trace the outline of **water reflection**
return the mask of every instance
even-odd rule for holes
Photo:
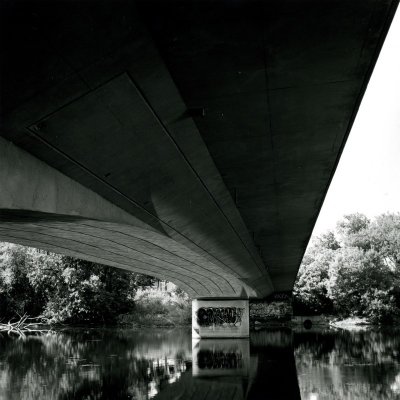
[[[193,376],[202,377],[233,376],[243,376],[247,377],[249,373],[250,355],[249,339],[206,339],[198,340],[194,339],[192,343]]]
[[[0,399],[62,399],[144,399],[167,400],[176,399],[209,400],[280,399],[284,400],[377,399],[400,399],[400,337],[397,331],[377,331],[355,332],[333,331],[295,332],[280,330],[253,332],[249,340],[202,340],[192,343],[191,330],[148,331],[89,329],[64,331],[41,337],[30,337],[25,340],[18,340],[0,337]]]
[[[294,337],[296,364],[302,400],[331,400],[335,399],[352,400],[392,400],[400,398],[400,331],[395,329],[383,329],[381,330],[349,331],[340,330],[336,331],[331,330],[308,332],[297,332]]]
[[[299,393],[291,344],[291,333],[278,331],[254,333],[250,340],[203,340],[192,343],[191,330],[151,331],[89,329],[85,330],[68,330],[40,337],[28,337],[25,341],[0,337],[0,399],[62,399],[157,399],[237,399],[295,399],[300,397],[287,396],[288,393]],[[192,369],[192,355],[194,361]]]
[[[180,379],[182,374],[191,369],[191,343],[190,330],[169,332],[142,332],[122,330],[72,330],[40,337],[30,337],[26,340],[11,340],[4,337],[0,339],[0,399],[135,399],[139,400],[153,398],[166,386]]]
[[[297,379],[292,343],[292,332],[289,330],[272,330],[270,331],[261,331],[252,333],[251,338],[251,356],[257,357],[258,363],[257,372],[249,388],[247,398],[252,400],[271,399],[287,399],[300,400],[300,394]]]

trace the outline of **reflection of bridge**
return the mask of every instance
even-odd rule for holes
[[[396,0],[331,1],[171,2],[139,1],[114,4],[110,1],[92,2],[2,2],[2,137],[0,143],[0,239],[55,251],[173,281],[195,298],[234,298],[263,297],[273,292],[291,290],[303,253],[397,4]]]

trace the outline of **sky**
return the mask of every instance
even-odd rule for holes
[[[394,18],[372,75],[351,131],[313,232],[313,235],[319,235],[329,229],[334,229],[337,222],[343,215],[356,212],[361,212],[372,218],[377,215],[387,212],[400,212],[400,10],[398,10]]]

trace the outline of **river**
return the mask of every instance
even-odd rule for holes
[[[20,400],[31,399],[50,400],[84,399],[225,400],[261,399],[304,400],[373,400],[400,399],[400,331],[392,329],[375,329],[363,331],[327,330],[272,330],[252,332],[249,340],[204,340],[192,342],[190,329],[162,330],[96,329],[69,329],[41,336],[32,336],[25,339],[8,338],[4,333],[0,338],[0,400]]]

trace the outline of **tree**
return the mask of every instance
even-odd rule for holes
[[[115,322],[117,316],[122,313],[126,313],[133,305],[133,298],[130,272],[69,257],[63,256],[60,263],[61,267],[61,272],[51,269],[49,274],[37,274],[40,278],[37,284],[46,288],[47,296],[47,301],[44,312],[46,316],[55,322]],[[49,282],[55,283],[53,287],[49,289]]]
[[[370,238],[371,244],[376,251],[378,251],[385,263],[399,275],[400,275],[400,213],[394,214],[383,214],[377,217],[370,227]]]
[[[346,316],[353,315],[369,316],[379,320],[387,318],[387,312],[381,307],[382,315],[379,315],[377,302],[373,303],[371,299],[375,299],[383,304],[386,303],[389,307],[390,312],[393,312],[395,307],[394,299],[391,293],[391,283],[392,283],[390,270],[382,263],[380,255],[374,250],[365,251],[359,248],[353,247],[348,247],[338,251],[330,268],[329,290],[329,296],[333,301],[335,309],[340,313]]]
[[[349,214],[344,216],[342,220],[337,223],[337,229],[340,234],[346,237],[360,232],[368,228],[370,222],[368,218],[364,214],[358,213],[353,214]]]
[[[9,319],[25,313],[32,314],[36,314],[40,313],[42,309],[42,305],[40,301],[40,294],[36,292],[30,283],[27,273],[28,269],[27,258],[27,248],[17,245],[6,243],[0,243],[0,305],[1,317]]]
[[[333,251],[338,249],[340,248],[340,244],[333,231],[327,231],[327,232],[316,238],[316,242],[317,246],[323,249],[333,250]]]
[[[384,214],[371,221],[363,214],[358,213],[345,216],[337,225],[337,237],[334,232],[329,232],[319,237],[313,239],[302,261],[294,288],[294,310],[306,313],[320,313],[332,311],[345,317],[350,315],[365,316],[376,322],[387,322],[399,315],[400,305],[400,214]]]
[[[335,250],[339,249],[339,244],[333,232],[327,232],[326,234],[316,238],[308,249],[304,257],[295,283],[293,292],[294,298],[294,312],[301,314],[315,314],[328,313],[332,312],[332,302],[328,295],[329,271],[329,267],[335,256]]]
[[[59,255],[45,251],[12,244],[0,243],[0,318],[11,318],[26,313],[35,317],[42,313],[54,322],[115,322],[118,315],[132,310],[134,297],[137,289],[151,286],[156,282],[154,278],[107,266]]]
[[[346,215],[338,222],[337,227],[338,235],[344,246],[349,247],[358,247],[367,250],[371,248],[371,242],[369,232],[370,225],[370,221],[365,215],[358,213]]]

